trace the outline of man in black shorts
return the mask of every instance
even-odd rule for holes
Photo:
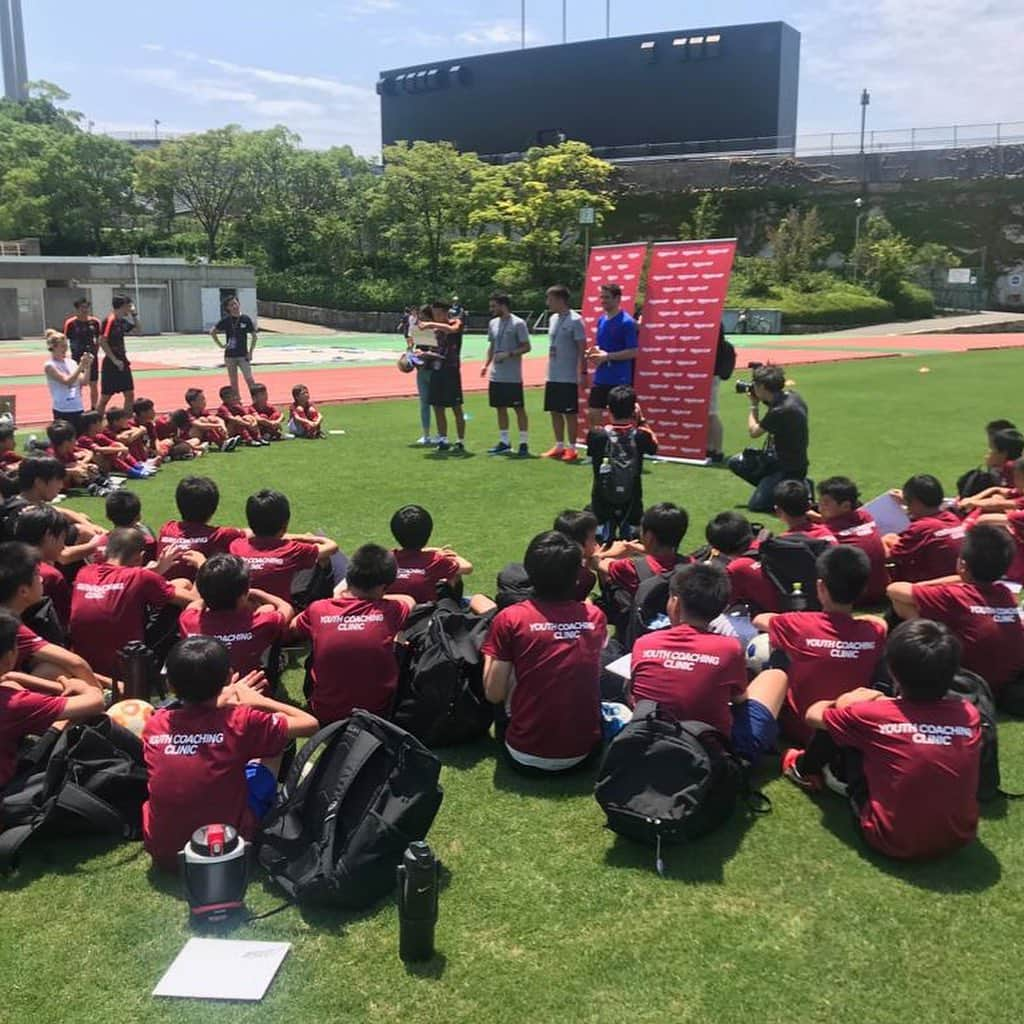
[[[585,326],[581,316],[570,308],[570,292],[565,286],[558,285],[547,289],[547,306],[551,315],[549,321],[549,362],[543,409],[551,414],[555,446],[542,456],[569,462],[576,461],[578,457],[574,442],[579,400],[579,388],[587,383],[585,358],[586,342]]]
[[[125,346],[125,335],[139,327],[135,306],[129,298],[120,295],[112,300],[112,311],[105,320],[100,342],[104,355],[101,372],[101,392],[97,411],[103,414],[112,395],[120,393],[124,396],[124,408],[131,409],[134,401],[134,382]]]
[[[437,351],[433,353],[422,352],[423,359],[431,359],[433,370],[429,384],[429,402],[435,413],[438,436],[437,450],[464,453],[465,429],[461,375],[461,348],[463,336],[463,321],[456,317],[450,317],[448,304],[435,299],[431,304],[434,321],[420,324],[421,328],[434,329],[437,340]],[[450,407],[453,411],[456,423],[457,439],[454,446],[449,442],[447,434],[447,411]]]
[[[532,349],[528,329],[524,320],[511,313],[509,296],[502,292],[496,292],[490,296],[489,305],[492,316],[488,329],[488,349],[481,375],[489,374],[489,407],[496,409],[499,432],[499,442],[487,451],[490,455],[510,454],[512,449],[509,432],[509,408],[515,409],[519,433],[518,456],[528,457],[528,417],[525,407],[522,377],[522,357]]]
[[[91,305],[89,300],[83,297],[74,302],[75,313],[64,321],[62,332],[68,340],[72,359],[79,363],[86,352],[90,353],[93,359],[89,374],[91,408],[95,409],[98,403],[99,359],[99,339],[102,332],[102,325],[97,317],[91,315]]]

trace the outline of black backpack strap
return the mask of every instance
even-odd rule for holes
[[[74,783],[66,782],[57,795],[56,808],[76,814],[89,824],[97,832],[107,833],[122,836],[130,828],[121,813],[107,802]]]
[[[653,578],[657,575],[651,567],[646,555],[634,557],[630,559],[638,578],[638,585],[649,579]]]
[[[0,874],[7,874],[17,866],[19,852],[24,843],[38,830],[52,811],[48,806],[36,819],[29,823],[4,829],[0,834]]]
[[[312,771],[304,780],[302,774],[305,767],[315,753],[327,745],[337,733],[345,727],[349,720],[345,719],[331,724],[318,731],[302,748],[294,760],[287,779],[282,786],[280,797],[281,802],[297,799],[300,793],[304,796],[313,775]],[[295,785],[294,795],[291,791],[293,781]]]

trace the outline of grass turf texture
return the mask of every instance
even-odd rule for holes
[[[391,902],[357,916],[293,909],[236,933],[241,937],[291,941],[294,947],[263,1005],[219,1007],[221,1021],[562,1021],[869,1022],[1017,1020],[1018,984],[1006,956],[1023,942],[1024,805],[986,806],[978,842],[950,859],[932,865],[896,866],[864,850],[838,797],[811,799],[768,770],[764,777],[775,811],[750,823],[739,814],[727,828],[689,847],[667,850],[668,879],[653,873],[653,853],[604,831],[589,775],[569,781],[523,781],[496,764],[493,742],[443,753],[445,800],[430,838],[446,868],[436,960],[422,969],[406,969],[397,958],[397,916]],[[173,485],[187,471],[210,473],[223,492],[218,521],[242,523],[245,496],[260,486],[281,487],[291,496],[295,529],[323,529],[350,550],[366,539],[389,543],[387,521],[398,504],[419,501],[435,514],[435,543],[451,543],[476,563],[473,586],[492,591],[496,572],[564,507],[579,507],[589,494],[589,470],[546,462],[494,460],[480,454],[495,438],[493,416],[480,395],[468,403],[470,458],[444,457],[406,446],[419,432],[412,401],[326,409],[328,424],[348,433],[322,442],[291,442],[168,468],[140,486],[145,520],[155,528],[173,512]],[[95,843],[30,844],[20,874],[0,881],[4,934],[0,955],[0,1020],[191,1022],[208,1019],[208,1005],[150,999],[150,992],[189,934],[175,881],[153,878],[140,844],[111,847]],[[849,473],[869,497],[919,471],[933,471],[948,485],[983,454],[983,424],[995,416],[1019,416],[1019,354],[1000,352],[928,357],[931,374],[919,374],[920,360],[895,359],[800,368],[793,373],[811,408],[813,474]],[[658,464],[645,477],[645,499],[681,501],[692,514],[687,547],[696,547],[709,515],[743,501],[748,489],[726,472]],[[1024,724],[1008,722],[1000,730],[1006,787],[1024,787]],[[722,394],[729,447],[743,446],[746,399]],[[249,888],[249,909],[260,913],[278,904],[278,894],[257,880]],[[538,393],[531,393],[532,443],[540,451],[549,437]],[[101,519],[100,501],[74,503]],[[292,671],[287,686],[297,696],[302,682]]]

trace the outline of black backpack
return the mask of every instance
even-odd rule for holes
[[[0,872],[15,868],[22,845],[33,836],[64,838],[85,835],[109,835],[128,839],[137,838],[141,832],[141,813],[148,791],[141,739],[103,715],[89,723],[74,724],[61,731],[49,729],[19,758],[14,777],[0,793]]]
[[[734,372],[737,360],[737,353],[735,348],[722,332],[719,337],[716,352],[714,368],[714,375],[721,380],[728,380]]]
[[[675,568],[666,572],[656,573],[650,566],[645,555],[630,558],[639,582],[635,592],[631,593],[626,589],[610,582],[603,584],[600,604],[625,650],[630,650],[635,640],[651,631],[651,625],[658,616],[666,613],[669,594],[669,581],[676,567],[687,562],[687,558],[679,556]]]
[[[947,694],[947,698],[958,698],[974,705],[981,718],[981,740],[978,797],[979,802],[990,801],[1002,794],[998,747],[998,736],[995,716],[996,706],[990,687],[982,677],[962,668],[955,677],[953,686]]]
[[[605,431],[606,443],[605,451],[597,476],[597,490],[604,506],[614,510],[628,509],[633,503],[641,462],[635,427],[626,432],[619,432],[608,426]]]
[[[661,843],[677,844],[698,838],[723,825],[732,815],[744,786],[740,762],[732,755],[727,737],[703,722],[679,722],[653,701],[638,702],[632,720],[616,735],[605,752],[595,788],[595,798],[605,813],[608,828],[621,835],[658,848],[658,871],[662,870],[660,850]]]
[[[408,844],[426,838],[442,800],[439,760],[416,739],[397,726],[361,709],[349,718],[321,729],[301,749],[257,838],[258,860],[291,901],[356,909],[370,906],[395,886],[396,869]]]
[[[475,741],[486,734],[494,720],[494,708],[484,697],[482,647],[494,612],[481,616],[462,609],[458,602],[443,598],[435,605],[422,605],[413,610],[398,639],[400,646],[400,672],[393,721],[429,747],[441,747]]]
[[[321,564],[319,562],[310,569],[300,570],[293,575],[291,583],[291,605],[298,611],[303,610],[315,601],[332,597],[336,582],[334,568],[330,562]]]
[[[766,539],[760,544],[758,552],[764,576],[768,578],[782,597],[784,611],[821,610],[817,595],[817,559],[833,545],[824,538],[812,538],[802,534],[790,534]]]
[[[1016,677],[1005,684],[1000,692],[997,705],[1000,710],[1014,717],[1024,717],[1024,671]]]

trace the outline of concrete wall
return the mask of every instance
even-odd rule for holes
[[[0,267],[0,289],[15,289],[18,297],[18,320],[17,337],[42,337],[44,329],[43,284],[42,280],[27,280],[3,276],[6,272],[5,268]]]
[[[912,181],[941,179],[966,180],[1024,176],[1024,144],[957,149],[943,149],[881,153],[828,155],[798,158],[781,156],[720,158],[652,159],[634,163],[619,163],[618,168],[624,183],[642,192],[672,192],[693,188],[731,188],[790,187],[830,182],[859,183],[863,179],[869,184],[898,184]]]

